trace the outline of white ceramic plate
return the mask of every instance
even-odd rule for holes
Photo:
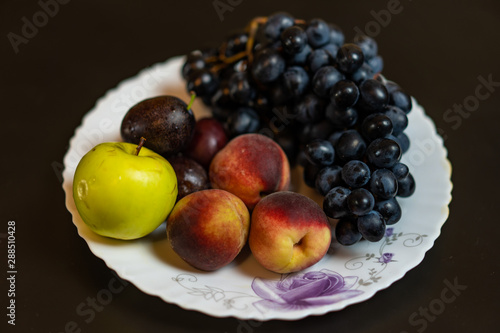
[[[411,198],[399,199],[403,210],[403,219],[387,229],[386,237],[378,243],[362,242],[350,247],[343,247],[333,244],[331,250],[320,262],[304,271],[296,274],[282,275],[270,272],[261,267],[247,250],[241,253],[233,263],[215,272],[202,272],[188,266],[171,250],[166,240],[165,223],[149,236],[136,241],[121,241],[104,238],[91,232],[82,221],[76,209],[72,195],[72,183],[75,169],[82,156],[96,144],[109,141],[121,141],[120,132],[121,120],[130,107],[143,99],[164,94],[175,95],[188,102],[189,97],[185,90],[185,84],[180,74],[183,58],[178,57],[144,70],[135,77],[122,82],[117,88],[110,90],[84,118],[81,126],[76,131],[64,160],[65,167],[63,188],[66,194],[66,204],[81,237],[85,239],[91,251],[100,258],[121,277],[133,283],[143,291],[186,309],[195,310],[217,317],[231,316],[242,319],[268,320],[272,319],[295,320],[311,315],[319,315],[332,311],[340,310],[349,305],[367,300],[380,290],[388,287],[421,262],[425,254],[432,246],[448,216],[448,205],[451,199],[451,166],[447,158],[447,153],[431,119],[425,115],[424,110],[414,101],[414,107],[409,116],[410,124],[406,132],[411,139],[411,148],[404,156],[402,161],[409,165],[417,184],[416,192]],[[300,170],[294,170],[294,190],[312,197],[321,204],[321,198],[301,182]],[[197,118],[208,115],[208,111],[200,101],[196,101],[193,109]]]

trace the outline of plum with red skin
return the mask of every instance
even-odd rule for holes
[[[174,170],[177,178],[178,192],[177,200],[179,200],[191,193],[209,188],[210,184],[206,170],[198,163],[192,159],[180,154],[167,158]]]
[[[217,152],[221,150],[228,142],[228,137],[221,122],[214,118],[202,118],[196,122],[192,139],[187,146],[184,152],[187,156],[191,158],[200,164],[205,168],[208,169],[211,161]]]

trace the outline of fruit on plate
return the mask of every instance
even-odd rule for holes
[[[256,260],[266,268],[277,273],[289,273],[302,270],[315,264],[326,254],[331,242],[331,231],[328,218],[316,202],[302,194],[286,191],[269,194],[258,203],[252,213],[249,241],[250,248]]]
[[[262,197],[275,192],[288,190],[290,182],[290,166],[286,155],[279,145],[268,137],[260,134],[245,134],[236,137],[229,142],[223,149],[216,154],[211,163],[209,171],[209,177],[213,188],[218,188],[231,192],[237,196],[252,210]]]
[[[217,189],[208,189],[190,194],[178,201],[167,220],[167,238],[173,250],[186,262],[197,269],[208,271],[216,270],[232,262],[246,243],[248,236],[250,220],[249,212],[244,203],[237,197],[229,192]]]
[[[209,166],[211,161],[217,152],[223,148],[227,143],[228,139],[223,126],[216,118],[202,118],[197,121],[194,128],[194,133],[192,138],[184,152],[185,154],[193,159],[207,169]]]
[[[191,193],[209,188],[210,185],[207,172],[202,166],[195,161],[183,155],[177,155],[167,158],[174,170],[177,178],[178,188],[178,195],[177,200],[179,200]]]
[[[154,151],[163,156],[167,156],[181,151],[191,139],[195,123],[195,118],[191,108],[194,97],[189,106],[179,98],[172,96],[158,96],[141,101],[133,106],[127,113],[122,121],[121,128],[121,135],[124,141],[136,144],[138,145],[142,136],[146,139],[145,147],[149,148]]]
[[[75,172],[73,184],[73,195],[76,207],[82,219],[89,228],[100,235],[113,238],[130,240],[142,237],[152,232],[165,220],[175,204],[178,191],[176,176],[173,168],[167,160],[153,151],[146,148],[129,143],[119,142],[109,142],[99,144],[90,150],[80,161]]]
[[[412,109],[412,98],[397,84],[384,78],[381,74],[384,65],[376,41],[371,37],[359,34],[349,42],[337,26],[316,18],[307,21],[295,18],[288,13],[280,12],[269,16],[254,18],[240,34],[239,44],[228,38],[218,47],[193,51],[186,59],[183,75],[189,87],[199,78],[193,71],[211,71],[210,88],[203,91],[202,99],[213,111],[213,115],[229,129],[238,128],[237,134],[250,133],[264,133],[275,140],[288,153],[290,166],[298,163],[302,166],[305,183],[323,195],[325,211],[330,218],[343,218],[346,222],[340,223],[336,234],[342,245],[350,245],[362,237],[370,241],[377,241],[385,225],[395,223],[400,219],[398,198],[411,196],[416,191],[416,180],[410,172],[400,177],[394,168],[399,165],[403,154],[408,151],[410,141],[405,132],[408,125],[408,114]],[[372,205],[383,201],[388,205]],[[343,205],[346,200],[351,205]]]

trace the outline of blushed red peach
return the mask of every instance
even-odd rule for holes
[[[258,262],[267,269],[277,273],[288,273],[300,271],[313,265],[323,258],[329,248],[331,241],[331,231],[328,219],[320,206],[313,200],[298,193],[285,191],[272,194],[262,199],[256,206],[252,213],[249,240],[250,249]]]
[[[245,134],[236,137],[229,142],[223,149],[216,154],[211,163],[209,171],[209,176],[212,187],[222,189],[230,192],[237,196],[252,210],[262,197],[275,192],[288,190],[290,183],[290,166],[286,155],[282,149],[278,144],[268,137],[260,134]]]
[[[201,270],[210,271],[216,270],[232,262],[246,243],[248,237],[250,217],[247,207],[238,197],[226,191],[215,189],[211,189],[191,193],[177,202],[167,220],[167,236],[172,249],[186,262],[192,266]]]

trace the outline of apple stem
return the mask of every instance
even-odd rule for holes
[[[136,154],[134,155],[138,156],[140,151],[144,144],[146,140],[144,137],[141,137],[140,141],[136,149]]]
[[[191,99],[187,107],[188,112],[191,108],[197,96],[196,95],[194,92],[191,92]]]

